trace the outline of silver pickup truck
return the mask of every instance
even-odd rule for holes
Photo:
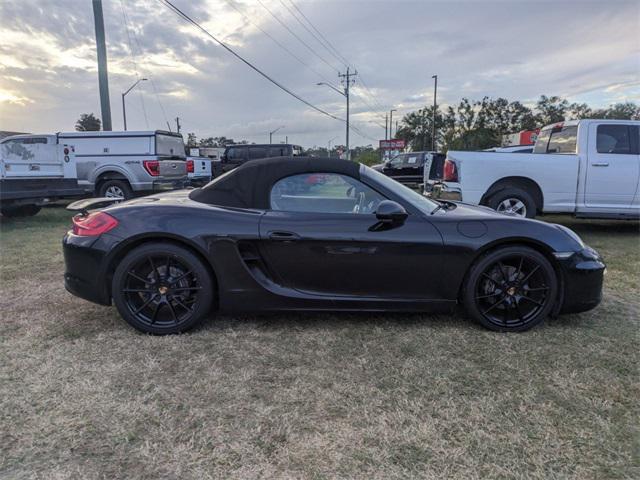
[[[49,136],[52,142],[73,145],[76,154],[79,186],[98,197],[122,197],[129,200],[135,193],[149,193],[183,187],[187,180],[186,154],[181,134],[159,131],[111,131],[89,132],[67,132]]]

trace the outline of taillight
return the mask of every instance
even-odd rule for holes
[[[447,182],[458,182],[458,175],[456,163],[449,159],[446,159],[444,163],[443,180]]]
[[[115,218],[104,212],[94,212],[87,215],[80,214],[73,217],[73,234],[80,236],[98,236],[111,230],[117,226],[118,222]]]
[[[159,176],[160,174],[160,164],[158,160],[143,160],[143,165],[146,171],[152,176]]]
[[[192,160],[187,160],[186,163],[186,167],[187,173],[194,173],[194,161]]]

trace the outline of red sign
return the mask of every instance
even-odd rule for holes
[[[394,139],[390,140],[379,140],[379,148],[382,150],[401,150],[405,148],[405,140],[401,139]]]

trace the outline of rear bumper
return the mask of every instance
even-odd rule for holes
[[[606,266],[598,253],[589,247],[587,247],[581,251],[575,253],[568,258],[560,261],[564,282],[563,301],[559,313],[577,313],[593,309],[601,302],[604,276]]]
[[[189,177],[188,182],[188,186],[199,187],[201,187],[205,185],[211,181],[212,177],[208,176],[199,176],[195,177]]]
[[[107,255],[121,239],[105,233],[99,237],[86,237],[74,235],[72,232],[68,232],[63,239],[63,252],[65,264],[64,282],[66,290],[74,295],[97,304],[106,305],[111,305],[111,298],[109,286],[110,279],[107,270]]]

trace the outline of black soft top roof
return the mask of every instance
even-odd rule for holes
[[[214,180],[204,187],[193,190],[188,197],[192,200],[207,204],[243,208],[269,209],[270,205],[270,194],[273,184],[282,178],[297,174],[312,173],[333,173],[342,174],[359,179],[359,163],[332,158],[294,157],[274,157],[250,161]]]

